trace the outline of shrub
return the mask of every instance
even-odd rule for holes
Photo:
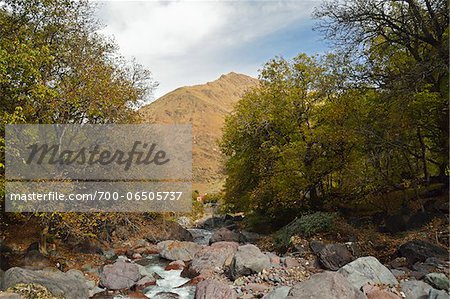
[[[288,246],[290,242],[291,237],[295,235],[299,235],[303,237],[310,237],[318,233],[322,233],[330,231],[332,226],[337,214],[332,213],[320,212],[316,212],[316,213],[304,215],[294,220],[290,223],[281,229],[277,232],[275,238],[277,243],[281,245],[281,247]]]

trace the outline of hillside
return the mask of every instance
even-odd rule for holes
[[[220,190],[224,177],[221,167],[222,158],[217,143],[220,137],[225,118],[232,110],[236,102],[241,98],[245,91],[257,84],[258,80],[248,76],[231,72],[222,76],[216,80],[205,84],[178,88],[139,110],[146,123],[170,123],[183,124],[190,123],[193,127],[193,178],[194,188],[202,192],[211,192]]]

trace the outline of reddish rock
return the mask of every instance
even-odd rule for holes
[[[265,254],[268,256],[269,256],[270,262],[273,265],[279,265],[281,262],[280,257],[278,257],[275,253],[269,252]]]
[[[128,298],[135,299],[147,299],[149,298],[142,293],[136,292],[131,293],[127,294]]]
[[[146,276],[139,280],[136,284],[136,290],[141,290],[149,286],[154,285],[156,284],[156,280],[152,277]]]
[[[186,266],[184,262],[180,260],[179,260],[168,263],[170,264],[165,267],[166,272],[167,271],[172,270],[183,270]]]
[[[209,278],[202,275],[200,275],[195,277],[190,281],[191,286],[192,285],[196,285],[202,281],[203,281],[205,280]]]
[[[208,299],[212,298],[217,299],[235,299],[235,293],[232,288],[225,284],[216,280],[211,279],[207,279],[197,284],[195,295],[195,299]]]
[[[142,255],[145,254],[159,254],[160,251],[156,245],[150,244],[150,245],[143,247],[139,247],[135,249],[134,250],[135,253],[138,253]]]
[[[121,247],[114,249],[115,254],[118,256],[122,255],[126,255],[128,248],[124,247]]]
[[[191,275],[196,276],[202,273],[212,272],[217,268],[221,269],[222,268],[231,265],[233,257],[239,246],[238,243],[232,242],[218,242],[203,248],[198,252],[196,254],[189,268],[192,273]]]
[[[231,242],[244,243],[246,240],[245,236],[238,232],[235,232],[230,230],[226,228],[220,228],[219,230],[215,231],[213,235],[211,237],[209,243],[212,244],[218,242],[224,241]]]
[[[138,253],[133,253],[132,258],[135,259],[141,259],[142,257],[142,255]]]
[[[109,265],[105,265],[100,276],[100,284],[108,289],[114,290],[127,289],[133,286],[139,280],[140,276],[139,270],[137,265],[135,264],[126,263],[122,261],[117,261],[116,263]]]
[[[168,240],[170,241],[165,241],[158,243],[158,248],[161,249],[160,256],[166,259],[174,261],[178,260],[189,261],[193,259],[195,254],[203,247],[193,242],[186,242],[174,241]]]
[[[368,285],[363,286],[363,291],[366,295],[368,299],[401,299],[402,297],[388,290],[383,289],[378,286]]]

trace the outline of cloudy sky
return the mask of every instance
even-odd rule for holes
[[[259,70],[266,61],[278,55],[289,59],[302,51],[311,54],[326,51],[326,44],[317,33],[312,30],[315,21],[311,18],[312,9],[320,3],[314,0],[278,1],[187,1],[115,1],[101,2],[97,13],[104,26],[103,33],[114,37],[120,48],[120,53],[128,58],[135,57],[137,61],[152,71],[154,77],[160,84],[154,95],[157,98],[172,90],[182,86],[199,84],[214,80],[222,74],[233,71],[250,75],[256,77]]]

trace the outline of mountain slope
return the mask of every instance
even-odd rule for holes
[[[219,190],[224,177],[221,167],[222,158],[217,143],[221,136],[225,117],[231,112],[235,104],[247,90],[257,85],[258,80],[245,75],[232,72],[222,76],[217,80],[200,85],[179,88],[165,95],[148,105],[140,109],[140,113],[146,123],[185,124],[192,124],[193,132],[193,176],[194,188],[202,192],[211,192]]]

